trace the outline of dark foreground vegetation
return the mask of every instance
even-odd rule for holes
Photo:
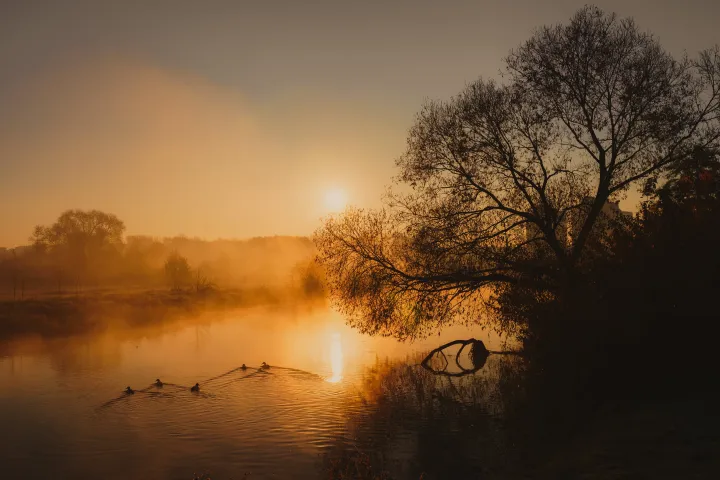
[[[613,400],[605,397],[590,401],[584,393],[574,392],[559,381],[547,384],[548,378],[526,359],[491,356],[483,371],[476,375],[457,378],[441,377],[413,366],[380,364],[366,373],[363,398],[366,407],[348,421],[352,442],[345,437],[337,439],[335,447],[323,455],[321,465],[324,479],[422,479],[469,478],[485,479],[576,478],[608,479],[625,478],[710,478],[720,465],[717,455],[719,444],[716,433],[720,423],[713,407],[720,398],[717,393],[656,395],[641,402],[615,391]]]
[[[426,419],[417,429],[421,457],[414,471],[400,473],[374,452],[393,451],[392,443],[327,461],[330,478],[710,478],[718,469],[718,376],[715,368],[720,270],[720,51],[716,46],[694,58],[675,59],[632,22],[587,6],[564,25],[543,28],[506,58],[505,84],[479,80],[449,102],[431,102],[420,113],[399,163],[399,179],[411,192],[391,196],[382,211],[351,211],[328,221],[315,236],[333,300],[360,330],[407,339],[426,335],[455,320],[475,321],[514,337],[521,345],[521,356],[496,364],[492,379],[469,377],[463,385],[421,371],[397,369],[387,373],[370,422],[396,415]],[[633,189],[644,195],[635,215],[620,211],[616,202]],[[482,391],[491,396],[464,400]]]

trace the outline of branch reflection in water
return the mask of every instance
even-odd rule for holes
[[[516,351],[491,351],[486,348],[483,341],[472,338],[467,340],[455,340],[444,344],[430,351],[422,361],[420,365],[427,370],[437,375],[442,375],[450,377],[460,377],[472,374],[482,369],[485,365],[489,356],[492,354],[507,355],[520,354]],[[453,354],[449,350],[456,345],[461,345],[457,352]],[[470,347],[469,351],[465,357],[462,355],[465,349],[469,345]],[[448,357],[454,357],[453,365],[449,362]],[[471,363],[470,367],[466,366],[467,362]]]

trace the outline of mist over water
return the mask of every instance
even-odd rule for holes
[[[0,458],[5,470],[29,478],[192,478],[193,473],[208,473],[217,478],[283,478],[317,478],[324,454],[339,444],[351,448],[353,438],[352,419],[372,403],[373,393],[368,390],[367,374],[387,362],[416,363],[417,352],[426,352],[444,341],[474,336],[485,339],[490,348],[499,348],[501,339],[461,327],[449,328],[440,335],[415,343],[401,343],[389,338],[369,338],[346,326],[342,317],[329,309],[256,308],[199,316],[172,323],[58,338],[27,337],[6,341],[0,349],[0,422],[12,435],[3,436]],[[411,443],[398,451],[409,459],[418,454]],[[157,377],[166,384],[160,388],[151,385]],[[127,385],[136,391],[132,396],[122,392]],[[191,392],[189,386],[200,383],[200,392]],[[263,361],[273,366],[267,370],[258,370]],[[248,370],[237,369],[245,362]]]

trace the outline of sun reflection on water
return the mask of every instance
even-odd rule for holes
[[[326,379],[327,382],[332,383],[336,383],[341,381],[343,377],[343,354],[340,333],[334,333],[331,335],[330,348],[330,363],[332,375]]]

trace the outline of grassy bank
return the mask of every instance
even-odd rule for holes
[[[308,300],[290,289],[257,287],[245,289],[225,289],[209,290],[204,292],[155,290],[121,291],[97,291],[75,294],[37,296],[26,300],[0,300],[0,341],[26,335],[59,336],[101,331],[114,326],[128,327],[156,324],[176,318],[185,318],[205,312],[219,311],[264,305],[275,306]]]

